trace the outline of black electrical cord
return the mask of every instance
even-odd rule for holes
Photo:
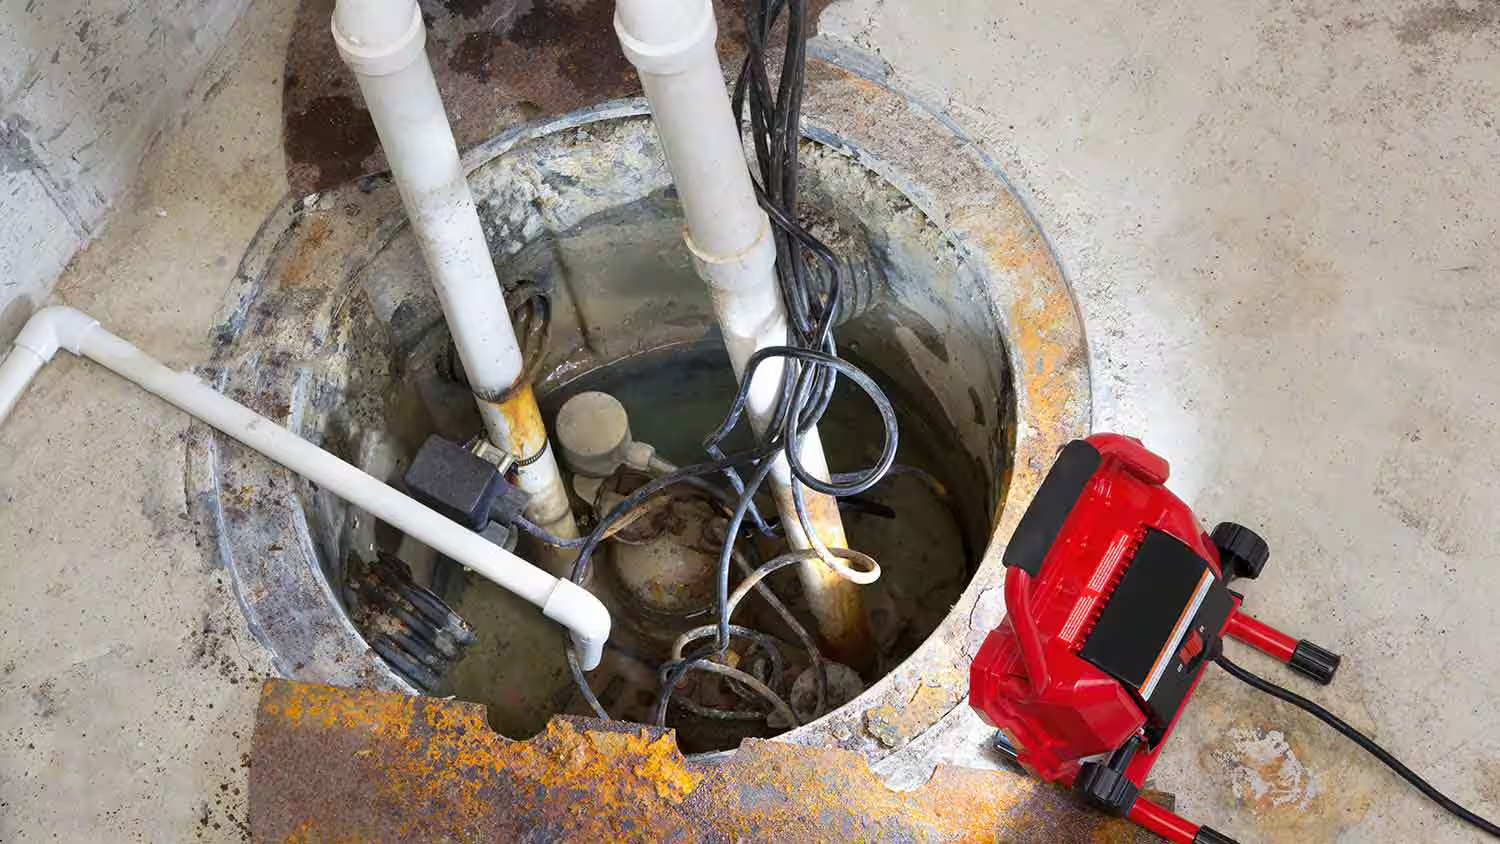
[[[584,537],[570,571],[570,580],[581,586],[587,578],[591,557],[606,537],[611,527],[624,519],[651,498],[687,478],[702,477],[730,470],[735,466],[759,460],[769,467],[770,463],[765,457],[774,451],[764,446],[752,452],[720,457],[710,462],[680,468],[648,483],[632,493],[612,508],[610,512],[600,519],[588,536]],[[565,647],[566,656],[577,688],[596,715],[605,720],[612,719],[591,689],[578,661],[573,645],[569,642]],[[755,491],[754,487],[740,497],[737,509],[741,523]],[[740,522],[736,522],[735,529],[726,533],[725,545],[732,550]]]
[[[729,578],[736,545],[744,536],[746,520],[759,535],[773,536],[777,530],[758,511],[754,498],[778,460],[784,456],[794,480],[792,497],[797,521],[825,563],[837,566],[839,549],[828,549],[818,540],[802,487],[836,498],[860,494],[879,482],[891,468],[900,438],[894,406],[877,383],[864,372],[838,356],[832,330],[840,308],[848,267],[823,243],[798,222],[800,123],[810,23],[806,0],[744,0],[748,51],[734,88],[733,109],[742,128],[750,133],[755,153],[753,181],[758,201],[770,220],[777,253],[776,276],[789,323],[785,345],[761,349],[747,362],[736,397],[723,423],[703,443],[711,462],[687,467],[652,481],[615,506],[576,547],[580,550],[571,573],[573,582],[583,583],[592,556],[613,525],[667,487],[684,480],[722,474],[735,495],[717,567],[717,617],[713,642],[662,667],[662,691],[656,713],[663,718],[668,698],[684,673],[729,648]],[[880,456],[872,466],[825,481],[813,475],[803,463],[803,437],[817,426],[831,402],[840,375],[855,383],[872,401],[885,432]],[[761,446],[752,452],[730,457],[723,452],[723,441],[742,419],[752,377],[759,365],[774,358],[783,362],[779,398],[760,436]],[[773,91],[768,66],[768,44],[776,27],[784,22],[786,39],[779,76]],[[599,716],[607,717],[570,655],[579,689]],[[827,686],[820,665],[818,691],[821,705]]]
[[[574,647],[570,643],[565,649],[565,654],[572,676],[579,691],[592,710],[600,719],[611,720],[611,716],[605,709],[589,685],[577,657]]]
[[[552,331],[552,314],[550,293],[546,288],[528,279],[520,279],[504,290],[504,299],[522,349],[523,368],[514,381],[508,393],[533,385],[542,370]],[[445,364],[440,363],[447,378],[466,387],[470,385],[455,342],[450,337]]]
[[[824,709],[828,696],[828,679],[826,665],[814,639],[803,625],[768,585],[758,581],[755,587],[757,592],[763,599],[791,630],[808,654],[811,665],[815,671],[815,685],[814,712],[821,713]],[[754,567],[741,555],[734,555],[743,575],[748,578],[754,576]],[[726,607],[726,615],[732,616],[732,611]]]
[[[1372,740],[1318,704],[1252,673],[1240,667],[1221,654],[1214,661],[1230,675],[1256,689],[1293,705],[1314,716],[1365,750],[1451,814],[1492,836],[1500,838],[1500,826],[1466,809],[1438,790]]]
[[[517,515],[511,518],[511,523],[514,527],[546,544],[565,549],[580,548],[588,542],[588,537],[566,538],[553,534],[522,515]]]
[[[570,579],[581,586],[586,579],[592,555],[607,536],[611,527],[625,518],[651,498],[687,478],[711,475],[764,458],[765,447],[752,452],[720,457],[712,461],[680,468],[649,482],[629,495],[617,504],[598,522],[582,544],[570,572]]]
[[[728,623],[736,608],[753,589],[763,591],[769,601],[773,595],[762,582],[768,575],[792,565],[815,561],[826,563],[821,554],[812,550],[799,550],[780,555],[749,572],[722,604],[724,608],[717,625],[708,625],[690,630],[679,636],[673,646],[673,659],[662,666],[663,689],[654,712],[654,723],[664,726],[665,715],[673,690],[687,672],[696,668],[703,668],[708,656],[723,652],[724,648],[716,642],[715,647],[699,650],[691,656],[684,654],[688,643],[713,635],[718,639],[729,633],[736,634],[745,629]],[[811,665],[816,671],[816,710],[821,711],[827,696],[826,663],[813,643],[804,639]],[[872,563],[864,554],[847,549],[832,549],[833,556],[855,564]]]
[[[760,348],[747,361],[741,379],[741,385],[723,422],[705,441],[705,447],[711,455],[719,455],[721,444],[743,417],[753,376],[762,364],[775,358],[808,363],[845,375],[870,398],[882,420],[884,436],[880,455],[874,465],[862,471],[838,474],[834,481],[824,481],[812,476],[802,467],[800,435],[817,423],[816,419],[807,420],[797,426],[801,429],[793,437],[777,437],[773,442],[783,446],[790,467],[803,485],[829,496],[847,496],[862,493],[880,481],[894,462],[899,442],[898,424],[893,404],[876,382],[856,366],[831,354],[812,349],[784,346]],[[798,402],[806,399],[795,391],[790,406],[783,402],[782,408],[794,419],[802,408]]]
[[[837,359],[832,332],[848,270],[821,241],[797,223],[801,107],[806,71],[806,41],[809,25],[806,0],[746,0],[745,21],[749,49],[734,88],[733,107],[743,127],[747,116],[756,154],[758,177],[755,181],[758,199],[772,221],[777,244],[777,272],[789,320],[789,345]],[[854,494],[849,490],[811,476],[800,463],[800,437],[818,423],[831,400],[839,373],[854,379],[851,367],[836,367],[803,359],[798,367],[788,366],[783,381],[783,399],[771,428],[781,433],[794,477],[809,488],[831,496]],[[768,42],[774,29],[785,19],[786,38],[778,84],[774,95],[766,67]],[[809,254],[826,273],[826,293],[813,284]],[[894,415],[881,414],[888,441],[895,442],[898,431]],[[873,486],[888,467],[879,464],[858,481]],[[798,517],[806,530],[810,522],[804,502],[797,502]]]

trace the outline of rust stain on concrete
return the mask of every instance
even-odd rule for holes
[[[905,700],[873,706],[864,713],[864,730],[887,748],[895,748],[904,745],[949,711],[962,702],[967,693],[968,679],[966,671],[954,669],[923,680]]]
[[[604,101],[640,94],[639,81],[617,43],[613,28],[614,0],[446,0],[421,4],[428,29],[427,51],[460,149],[471,147],[510,125],[575,110]],[[359,99],[357,84],[337,56],[328,28],[335,0],[304,0],[288,46],[283,88],[284,139],[291,190],[298,195],[326,189],[386,168],[373,127]],[[727,73],[736,73],[745,50],[745,32],[739,3],[718,3],[719,53]],[[817,19],[831,0],[813,0],[808,5],[815,32]]]
[[[1253,826],[1268,840],[1331,841],[1360,822],[1384,792],[1385,770],[1364,756],[1364,752],[1322,724],[1270,698],[1237,689],[1216,689],[1213,695],[1197,695],[1194,700],[1200,722],[1215,725],[1199,752],[1198,763],[1206,774],[1241,811],[1253,818]],[[1351,718],[1362,730],[1369,726]]]
[[[334,229],[325,217],[315,216],[309,220],[303,237],[299,238],[295,249],[284,265],[280,283],[287,286],[294,286],[302,283],[320,267],[320,262],[327,260],[328,256],[324,252],[323,247]]]

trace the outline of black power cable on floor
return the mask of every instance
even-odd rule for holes
[[[1220,667],[1235,678],[1258,690],[1298,707],[1317,718],[1364,749],[1448,812],[1492,836],[1500,838],[1500,826],[1466,809],[1438,790],[1372,740],[1318,704],[1252,673],[1240,667],[1221,654],[1215,660]]]

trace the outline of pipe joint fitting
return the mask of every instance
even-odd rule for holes
[[[336,13],[332,18],[331,31],[340,56],[355,74],[365,76],[383,76],[393,74],[403,70],[424,54],[426,32],[419,6],[414,1],[411,5],[410,22],[402,33],[386,43],[366,43],[357,36],[346,34],[339,24],[340,15]]]
[[[763,287],[766,279],[774,276],[777,253],[768,218],[761,214],[762,226],[756,239],[750,246],[738,253],[727,256],[714,255],[700,248],[695,242],[690,231],[684,233],[686,244],[692,255],[697,272],[713,289],[730,292]]]
[[[50,361],[60,348],[80,356],[82,344],[86,335],[100,324],[96,320],[75,308],[63,306],[49,306],[38,311],[30,318],[14,341],[14,345],[35,354],[44,361]]]
[[[598,598],[587,590],[567,580],[558,580],[542,609],[544,616],[557,622],[568,629],[581,667],[586,672],[598,667],[610,632],[611,620],[609,612]]]
[[[633,66],[643,75],[666,76],[681,74],[709,58],[717,69],[718,59],[714,47],[717,35],[717,25],[711,2],[705,0],[700,4],[698,17],[683,36],[666,43],[653,43],[631,34],[618,11],[614,18],[614,28],[624,53]]]

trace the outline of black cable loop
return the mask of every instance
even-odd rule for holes
[[[587,576],[592,556],[612,526],[673,483],[720,473],[734,496],[716,571],[717,614],[712,639],[660,668],[662,688],[652,720],[663,722],[673,690],[685,674],[728,649],[730,637],[729,577],[738,542],[755,532],[768,536],[789,531],[785,514],[774,528],[753,501],[777,461],[784,456],[793,478],[792,497],[799,526],[815,538],[806,504],[807,490],[837,498],[862,493],[879,481],[893,465],[900,436],[893,404],[872,377],[840,357],[832,335],[848,286],[848,266],[798,221],[802,97],[806,74],[807,0],[746,0],[745,17],[748,51],[732,90],[732,107],[742,131],[749,132],[754,160],[752,179],[757,199],[770,221],[777,255],[774,271],[788,321],[784,345],[758,350],[745,365],[739,387],[721,424],[704,439],[703,447],[710,460],[658,478],[618,503],[581,542],[570,577],[580,584]],[[879,415],[885,433],[879,457],[870,466],[823,480],[812,475],[802,463],[803,438],[820,423],[834,396],[840,376],[847,378],[868,396]],[[744,418],[752,377],[762,363],[775,357],[783,363],[778,396],[756,449],[732,456],[725,453],[723,443]],[[784,18],[787,41],[775,89],[767,67],[768,41]],[[574,659],[569,663],[583,696],[596,713],[607,718]],[[836,558],[849,550],[822,548],[799,552],[838,567]],[[818,707],[821,711],[828,689],[821,659],[819,664]],[[763,582],[756,586],[788,619],[792,618]],[[816,651],[810,636],[806,645]]]

